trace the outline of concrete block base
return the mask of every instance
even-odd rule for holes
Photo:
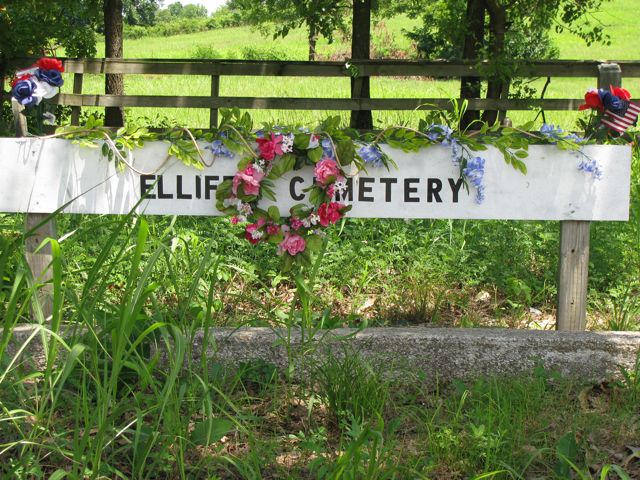
[[[471,378],[486,375],[508,376],[531,371],[538,365],[578,379],[597,381],[619,375],[621,366],[632,371],[640,348],[640,332],[566,332],[500,329],[394,328],[372,328],[361,331],[350,329],[338,329],[327,333],[319,332],[312,343],[301,342],[299,333],[292,334],[291,342],[294,359],[302,350],[307,351],[306,361],[321,361],[328,348],[338,355],[348,346],[376,364],[396,374],[423,371],[429,379]],[[258,358],[285,368],[288,362],[287,350],[283,344],[284,330],[275,331],[265,328],[245,328],[237,330],[216,329],[211,335],[207,356],[222,363],[236,365],[240,362]],[[194,352],[202,352],[202,331],[194,338]]]
[[[371,328],[361,331],[353,329],[341,329],[317,332],[312,341],[302,341],[299,332],[292,332],[289,354],[285,345],[286,331],[263,328],[223,328],[210,330],[206,355],[211,362],[218,362],[231,367],[253,359],[261,359],[285,370],[291,357],[301,364],[303,372],[310,362],[321,362],[329,349],[338,356],[348,347],[392,375],[405,375],[409,372],[424,372],[427,379],[471,378],[486,375],[508,376],[531,372],[538,364],[579,380],[598,381],[620,375],[620,367],[633,370],[640,347],[640,332],[568,332],[498,329],[395,328]],[[20,326],[15,329],[5,355],[13,358],[27,340],[31,339],[21,354],[37,365],[42,364],[44,358],[40,334],[33,335],[34,327]],[[203,331],[198,331],[190,342],[192,346],[192,362],[199,364],[203,350]]]

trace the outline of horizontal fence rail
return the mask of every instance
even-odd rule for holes
[[[323,77],[399,77],[458,78],[463,77],[488,78],[495,69],[489,62],[463,61],[377,60],[337,62],[277,61],[89,58],[85,59],[65,58],[63,62],[67,73],[73,73],[72,93],[61,93],[50,102],[73,107],[72,124],[78,124],[81,107],[142,107],[165,108],[197,108],[210,110],[210,128],[217,125],[218,108],[233,107],[252,109],[362,111],[403,111],[445,109],[451,106],[449,98],[311,98],[289,97],[240,97],[219,95],[220,76]],[[210,96],[83,94],[83,75],[88,74],[118,74],[133,75],[194,75],[209,76],[211,83]],[[640,77],[640,62],[618,61],[614,62],[561,60],[522,62],[513,66],[513,77],[534,78],[568,78],[589,77],[598,78],[600,65],[613,62],[619,66],[624,77]],[[492,99],[474,98],[468,100],[468,110],[522,111],[536,108],[559,111],[574,111],[584,101],[580,98],[540,99]],[[8,74],[33,63],[35,57],[8,60],[1,68]],[[2,89],[2,100],[9,100],[9,93]]]
[[[362,76],[424,76],[436,78],[459,77],[486,77],[490,75],[491,69],[489,62],[465,61],[373,60],[351,60],[347,62],[269,61],[224,60],[146,59],[122,59],[106,58],[76,59],[63,59],[66,72],[86,74],[148,74],[246,76],[285,76],[349,77],[355,74]],[[598,65],[604,63],[615,63],[621,66],[624,77],[640,77],[640,62],[622,61],[601,61],[550,60],[542,61],[523,62],[515,66],[513,77],[598,77]],[[32,58],[11,60],[7,62],[7,69],[23,68],[38,59]]]
[[[450,107],[450,100],[439,98],[373,98],[369,99],[331,98],[255,97],[225,97],[185,96],[95,95],[59,94],[58,103],[71,106],[86,106],[107,107],[118,106],[131,107],[204,108],[237,107],[245,109],[279,109],[302,110],[424,110],[445,109]],[[584,103],[584,99],[517,99],[503,100],[481,99],[469,99],[468,109],[473,110],[499,109],[510,110],[527,110],[538,107],[550,110],[576,110],[580,104]]]

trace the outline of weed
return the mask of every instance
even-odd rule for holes
[[[617,287],[609,292],[609,297],[603,310],[607,311],[606,324],[608,330],[619,331],[627,331],[640,329],[640,284],[636,281]]]
[[[192,327],[182,329],[166,321],[156,307],[161,286],[153,279],[162,259],[172,264],[171,229],[167,229],[152,239],[147,221],[127,215],[120,218],[103,239],[93,263],[84,273],[84,283],[80,291],[67,289],[64,252],[58,242],[51,240],[53,256],[53,319],[49,327],[42,325],[26,342],[36,342],[40,333],[46,359],[44,371],[31,370],[19,362],[21,350],[6,356],[13,326],[30,314],[30,306],[36,306],[39,285],[32,284],[27,267],[19,262],[12,273],[0,275],[0,292],[13,292],[3,301],[4,319],[0,369],[0,402],[2,409],[2,453],[21,460],[2,464],[2,475],[18,478],[43,475],[61,476],[50,469],[65,464],[64,474],[79,477],[117,476],[153,479],[162,474],[185,479],[187,469],[185,455],[195,445],[208,445],[229,431],[249,432],[237,418],[235,405],[210,378],[207,366],[199,373],[196,365],[184,368]],[[176,277],[165,277],[177,287],[188,304],[197,294],[204,273],[216,272],[217,256],[201,256],[191,267],[194,275],[183,282]],[[0,269],[4,270],[22,241],[17,237],[0,252]],[[189,319],[186,308],[178,317],[183,323],[208,324],[211,320],[210,309],[201,316]],[[122,279],[115,304],[110,304],[108,291],[115,275]],[[69,322],[63,335],[62,316]]]
[[[219,52],[219,51],[208,45],[196,45],[192,50],[191,54],[191,58],[198,59],[216,59],[225,58],[225,56]]]
[[[259,394],[274,384],[278,378],[278,371],[275,366],[261,359],[256,359],[239,363],[237,375],[249,392],[255,392]]]
[[[358,352],[352,350],[347,347],[342,347],[339,357],[329,349],[325,360],[312,368],[312,376],[318,395],[326,405],[334,420],[336,425],[343,428],[352,421],[360,423],[374,420],[383,417],[389,393],[389,381],[382,378],[378,372],[369,364],[362,359]]]
[[[636,358],[634,368],[630,371],[623,367],[620,367],[620,371],[622,376],[622,385],[627,391],[632,402],[636,403],[640,402],[640,351],[636,354]]]
[[[380,416],[377,421],[372,419],[372,423],[358,421],[352,418],[342,439],[340,453],[335,459],[329,462],[326,457],[321,457],[310,464],[310,471],[316,474],[317,478],[323,478],[333,480],[354,480],[362,478],[377,480],[397,478],[400,469],[396,464],[396,460],[393,449],[393,443],[389,441],[390,432],[385,432],[385,426]]]
[[[289,59],[286,51],[267,47],[247,46],[242,49],[241,54],[243,59],[248,60],[285,60]]]

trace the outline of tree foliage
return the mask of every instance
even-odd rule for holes
[[[98,13],[101,9],[100,0],[8,0],[0,4],[0,57],[39,56],[63,47],[68,56],[95,56],[95,31],[98,24]]]
[[[258,26],[263,32],[273,33],[274,38],[286,36],[294,28],[306,28],[308,32],[309,46],[309,59],[313,60],[315,56],[315,43],[319,35],[332,42],[334,33],[338,30],[347,30],[347,22],[350,18],[351,2],[346,0],[231,0],[228,4],[230,8],[241,12],[248,23]]]
[[[208,12],[205,6],[197,4],[197,5],[192,4],[182,5],[182,3],[178,1],[179,2],[173,2],[157,12],[157,18],[158,22],[167,22],[179,19],[189,19],[204,18],[208,16]]]
[[[123,0],[124,16],[124,22],[129,25],[133,25],[150,26],[156,24],[156,15],[159,8],[159,0]]]
[[[65,54],[71,57],[96,56],[96,34],[104,34],[103,0],[6,0],[0,4],[0,57],[7,58],[25,56],[35,56],[54,53],[58,48],[64,48]],[[160,0],[122,0],[124,22],[131,25],[147,26],[155,24]],[[186,6],[187,13],[194,7],[198,12],[205,7]]]
[[[592,15],[605,0],[583,0],[579,2],[572,0],[514,0],[508,1],[482,1],[484,22],[488,28],[493,9],[502,11],[505,17],[505,26],[503,50],[504,55],[509,58],[549,58],[557,55],[557,50],[552,44],[549,34],[553,30],[560,32],[566,29],[584,39],[587,44],[609,41],[602,25],[595,20]],[[463,45],[469,22],[466,14],[470,0],[414,0],[401,6],[396,6],[396,11],[403,11],[412,15],[421,15],[422,24],[407,35],[416,42],[420,54],[427,58],[463,59]],[[492,35],[487,27],[480,46],[481,58],[487,58],[491,49]]]
[[[509,96],[516,60],[553,58],[559,53],[551,41],[550,32],[554,29],[559,32],[568,29],[589,44],[596,42],[609,42],[603,26],[595,21],[592,15],[605,0],[413,0],[398,8],[411,15],[421,15],[422,25],[407,34],[416,42],[420,56],[432,59],[439,58],[450,59],[489,60],[485,67],[488,80],[486,90],[486,98],[503,99]],[[461,98],[480,97],[481,85],[477,78],[461,78]],[[497,119],[497,112],[488,111],[483,114],[483,120],[491,124]],[[462,124],[469,125],[479,118],[475,112],[468,112]]]

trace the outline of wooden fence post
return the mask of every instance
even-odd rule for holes
[[[73,79],[73,94],[82,94],[83,84],[83,73],[75,73]],[[81,106],[73,106],[72,108],[71,121],[71,125],[78,126],[80,118],[81,110]]]
[[[353,2],[352,21],[352,31],[351,54],[352,60],[369,60],[371,47],[370,41],[371,37],[371,0],[358,0]],[[360,74],[356,77],[351,76],[351,99],[366,99],[370,98],[370,77]],[[371,130],[373,127],[372,114],[371,110],[352,110],[350,117],[350,127],[362,130]]]
[[[586,317],[590,232],[590,221],[561,221],[560,244],[560,258],[558,288],[558,300],[556,329],[567,331],[584,331],[586,327]],[[612,86],[621,86],[621,70],[618,64],[599,64],[598,69],[598,88],[608,89]]]
[[[32,234],[25,239],[25,256],[31,271],[34,284],[43,284],[38,290],[38,302],[45,320],[51,318],[53,307],[53,296],[52,285],[48,282],[53,277],[50,266],[52,259],[51,245],[47,244],[38,250],[38,248],[46,238],[55,237],[56,228],[54,220],[47,220],[49,214],[37,213],[25,213],[25,232],[33,230]],[[25,108],[12,98],[12,108],[15,125],[15,132],[17,137],[27,137],[27,126],[26,119],[22,113]],[[38,317],[36,313],[32,313],[32,320],[37,321]]]
[[[211,75],[211,98],[219,98],[219,87],[220,77],[217,75]],[[210,115],[209,128],[212,129],[216,128],[218,124],[218,108],[210,108]]]
[[[589,255],[589,244],[590,222],[586,221],[560,221],[560,259],[559,272],[557,318],[556,329],[566,331],[584,331],[586,327],[586,309]]]

